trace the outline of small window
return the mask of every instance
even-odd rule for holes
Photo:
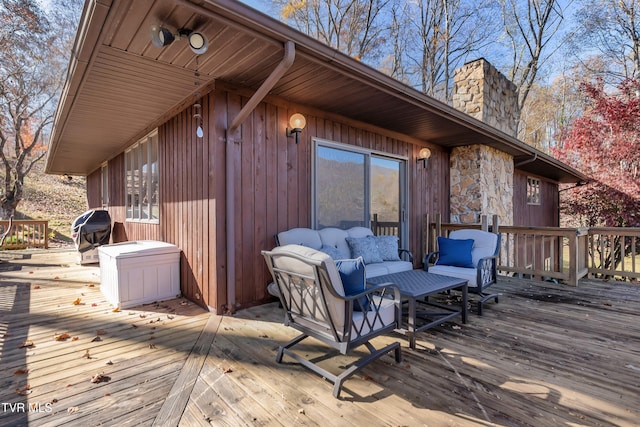
[[[158,144],[157,131],[154,131],[131,147],[125,153],[126,210],[126,218],[130,220],[148,222],[159,222],[159,196]]]
[[[101,203],[103,209],[107,209],[109,205],[109,196],[108,173],[108,164],[106,163],[101,166]]]
[[[527,203],[531,205],[540,205],[541,203],[540,185],[540,181],[541,180],[529,177],[527,179]]]

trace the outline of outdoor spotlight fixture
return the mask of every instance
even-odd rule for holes
[[[287,137],[291,137],[295,136],[295,141],[297,145],[299,142],[299,135],[306,125],[306,120],[304,116],[300,113],[296,113],[291,115],[289,119],[289,125],[291,129],[287,128],[286,133]]]
[[[187,29],[179,29],[177,33],[173,33],[172,31],[165,27],[154,25],[151,28],[151,40],[153,45],[159,48],[170,45],[174,40],[178,40],[182,38],[186,38],[192,51],[198,55],[205,53],[208,48],[208,41],[204,34],[200,32]]]
[[[425,147],[420,150],[418,154],[417,163],[421,162],[422,160],[423,164],[423,168],[426,168],[427,162],[431,155],[431,150]]]
[[[206,52],[208,48],[208,41],[206,37],[200,32],[193,31],[188,34],[188,39],[191,50],[196,54],[200,55]]]

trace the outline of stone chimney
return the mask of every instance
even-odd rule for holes
[[[450,207],[452,223],[479,223],[482,215],[498,215],[500,224],[507,225],[513,224],[513,184],[514,164],[512,156],[488,146],[478,144],[453,148],[450,158]],[[518,100],[516,86],[483,58],[469,63],[455,71],[454,83],[453,107],[513,137],[517,136]]]
[[[453,107],[511,136],[516,137],[519,112],[517,87],[486,60],[482,58],[465,64],[454,72],[454,82]]]

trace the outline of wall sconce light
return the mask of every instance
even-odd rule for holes
[[[292,129],[287,128],[286,133],[287,137],[293,137],[295,134],[295,141],[297,145],[299,142],[299,135],[306,125],[306,120],[304,116],[300,113],[296,113],[290,116],[289,125]]]
[[[423,163],[423,168],[426,168],[427,162],[431,155],[431,151],[430,149],[425,147],[420,150],[418,154],[417,162],[418,164],[421,160]]]
[[[208,48],[208,40],[201,32],[193,31],[189,29],[179,29],[177,34],[172,33],[169,29],[154,24],[151,28],[151,40],[153,45],[159,48],[170,45],[174,40],[178,40],[182,38],[186,38],[192,51],[198,55],[205,53]]]

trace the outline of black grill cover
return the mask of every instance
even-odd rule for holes
[[[107,210],[89,210],[76,218],[73,223],[71,229],[71,233],[77,250],[81,253],[91,250],[98,246],[109,244],[111,229],[111,219]]]

